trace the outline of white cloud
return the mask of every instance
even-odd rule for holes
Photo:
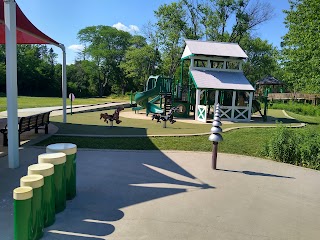
[[[72,44],[74,45],[71,45],[67,48],[76,52],[82,51],[84,48],[84,46],[82,45],[76,44]]]
[[[119,22],[115,24],[111,27],[117,28],[116,29],[128,32],[132,34],[136,33],[140,31],[138,27],[139,26],[133,25],[131,25],[127,26],[123,24],[120,22]]]

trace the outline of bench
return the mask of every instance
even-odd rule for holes
[[[37,134],[39,129],[44,128],[45,132],[45,134],[48,134],[48,124],[50,123],[49,118],[51,111],[47,112],[46,112],[34,115],[19,118],[18,128],[19,138],[19,146],[21,146],[20,143],[20,135],[24,132],[30,131],[34,129]],[[0,131],[3,135],[3,146],[8,146],[8,133],[7,124],[4,129],[0,129]]]

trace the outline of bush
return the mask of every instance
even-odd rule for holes
[[[265,145],[263,151],[263,155],[275,160],[282,162],[310,168],[320,170],[320,136],[319,134],[308,129],[300,129],[300,131],[295,131],[292,129],[287,128],[281,124],[277,126],[277,131],[273,135],[269,141]]]
[[[315,105],[299,103],[294,102],[282,103],[277,103],[273,102],[272,104],[269,104],[269,108],[276,109],[281,109],[285,110],[299,114],[311,116],[320,116],[320,107]]]

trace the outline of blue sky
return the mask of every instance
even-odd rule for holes
[[[67,64],[73,63],[76,56],[76,49],[80,43],[77,39],[77,34],[79,30],[88,26],[101,25],[117,26],[123,30],[133,31],[134,30],[141,34],[141,31],[148,21],[155,22],[154,10],[157,10],[160,5],[172,2],[172,0],[85,0],[78,0],[74,1],[70,0],[16,0],[16,1],[24,13],[35,26],[43,32],[58,42],[64,44],[67,50]],[[288,0],[267,0],[274,7],[275,17],[268,22],[263,24],[256,30],[255,34],[261,38],[267,40],[279,48],[282,36],[287,32],[283,22],[285,16],[281,10],[289,8]],[[62,63],[61,50],[58,48],[54,48],[55,52],[59,54],[58,62]]]

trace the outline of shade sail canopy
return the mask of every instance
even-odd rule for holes
[[[17,39],[17,44],[52,44],[58,46],[59,46],[59,43],[54,40],[46,35],[33,25],[20,9],[18,5],[16,5],[16,17]],[[5,30],[4,9],[4,4],[3,0],[0,0],[0,44],[5,44]]]
[[[235,90],[254,91],[253,87],[247,79],[242,72],[230,72],[216,71],[212,71],[206,70],[208,71],[196,70],[191,70],[191,74],[197,88],[200,89],[212,89],[231,90]]]

